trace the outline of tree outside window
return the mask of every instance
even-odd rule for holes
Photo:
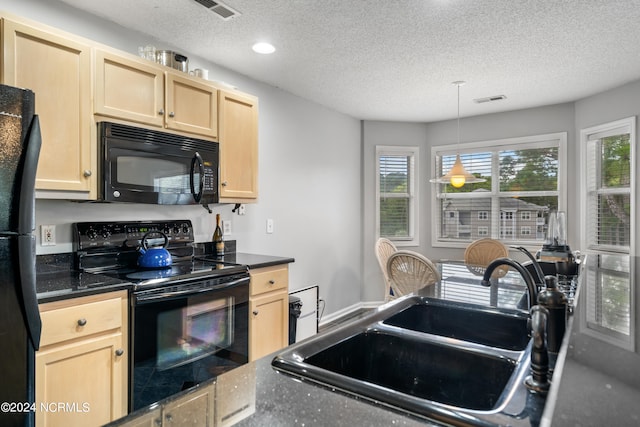
[[[565,202],[565,172],[566,133],[560,133],[477,143],[460,144],[456,152],[445,146],[432,148],[432,156],[435,162],[434,169],[439,176],[444,175],[452,165],[458,152],[466,169],[477,177],[485,178],[485,182],[464,185],[457,189],[448,184],[435,184],[433,211],[435,222],[433,233],[435,246],[449,246],[460,247],[482,235],[479,228],[489,222],[488,237],[505,240],[522,245],[538,246],[543,243],[546,232],[547,218],[550,211],[564,210]],[[526,226],[537,233],[514,233]],[[457,218],[452,218],[448,212],[457,212]]]
[[[418,190],[417,169],[418,147],[377,146],[376,151],[377,160],[376,165],[377,176],[376,183],[377,195],[376,199],[377,207],[377,218],[378,237],[385,237],[397,242],[416,243],[418,238],[417,229],[417,213],[418,205],[417,200]]]
[[[581,137],[584,169],[582,174],[583,188],[583,240],[586,244],[585,251],[588,257],[586,276],[586,332],[627,349],[634,349],[634,335],[635,313],[631,298],[634,293],[633,262],[635,251],[632,234],[635,203],[634,177],[635,117],[582,130]]]

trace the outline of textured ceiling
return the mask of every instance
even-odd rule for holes
[[[461,116],[468,116],[573,101],[640,78],[640,0],[322,0],[224,0],[225,4],[242,14],[226,21],[192,0],[61,0],[70,5],[136,30],[238,72],[360,119],[431,122],[456,116],[456,88],[451,82],[463,79],[468,83],[461,88]],[[255,54],[249,47],[262,39],[272,42],[278,51],[268,56]],[[476,105],[471,99],[506,94],[507,100]]]

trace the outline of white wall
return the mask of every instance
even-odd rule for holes
[[[297,261],[290,265],[290,286],[292,290],[316,284],[320,286],[320,295],[326,302],[325,314],[330,314],[360,302],[362,282],[361,249],[361,155],[360,122],[352,118],[195,57],[189,55],[190,68],[208,68],[210,79],[232,83],[240,90],[259,96],[259,202],[247,206],[245,217],[231,214],[232,205],[214,206],[214,213],[221,213],[223,220],[232,221],[232,234],[226,237],[237,240],[238,251],[292,257]],[[150,219],[192,219],[198,241],[210,240],[213,230],[214,217],[200,207],[182,207],[124,204],[84,203],[61,201],[37,200],[36,224],[56,224],[58,246],[37,248],[38,253],[71,251],[70,223],[79,221]],[[52,0],[0,0],[0,9],[27,18],[133,53],[137,52],[137,46],[152,43],[159,47],[173,49],[170,43],[149,38]],[[274,220],[274,234],[266,234],[265,226],[267,217]]]

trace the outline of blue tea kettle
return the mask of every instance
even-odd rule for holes
[[[143,268],[166,268],[171,266],[172,262],[172,257],[170,253],[166,248],[168,244],[168,237],[163,232],[154,230],[146,233],[141,240],[141,246],[139,249],[138,265]],[[149,236],[154,235],[160,236],[164,239],[164,243],[160,246],[155,246],[149,247],[148,242]]]

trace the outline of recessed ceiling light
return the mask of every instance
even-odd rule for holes
[[[252,48],[254,52],[262,54],[270,54],[274,52],[276,50],[274,46],[269,43],[265,42],[258,42],[253,45]]]

